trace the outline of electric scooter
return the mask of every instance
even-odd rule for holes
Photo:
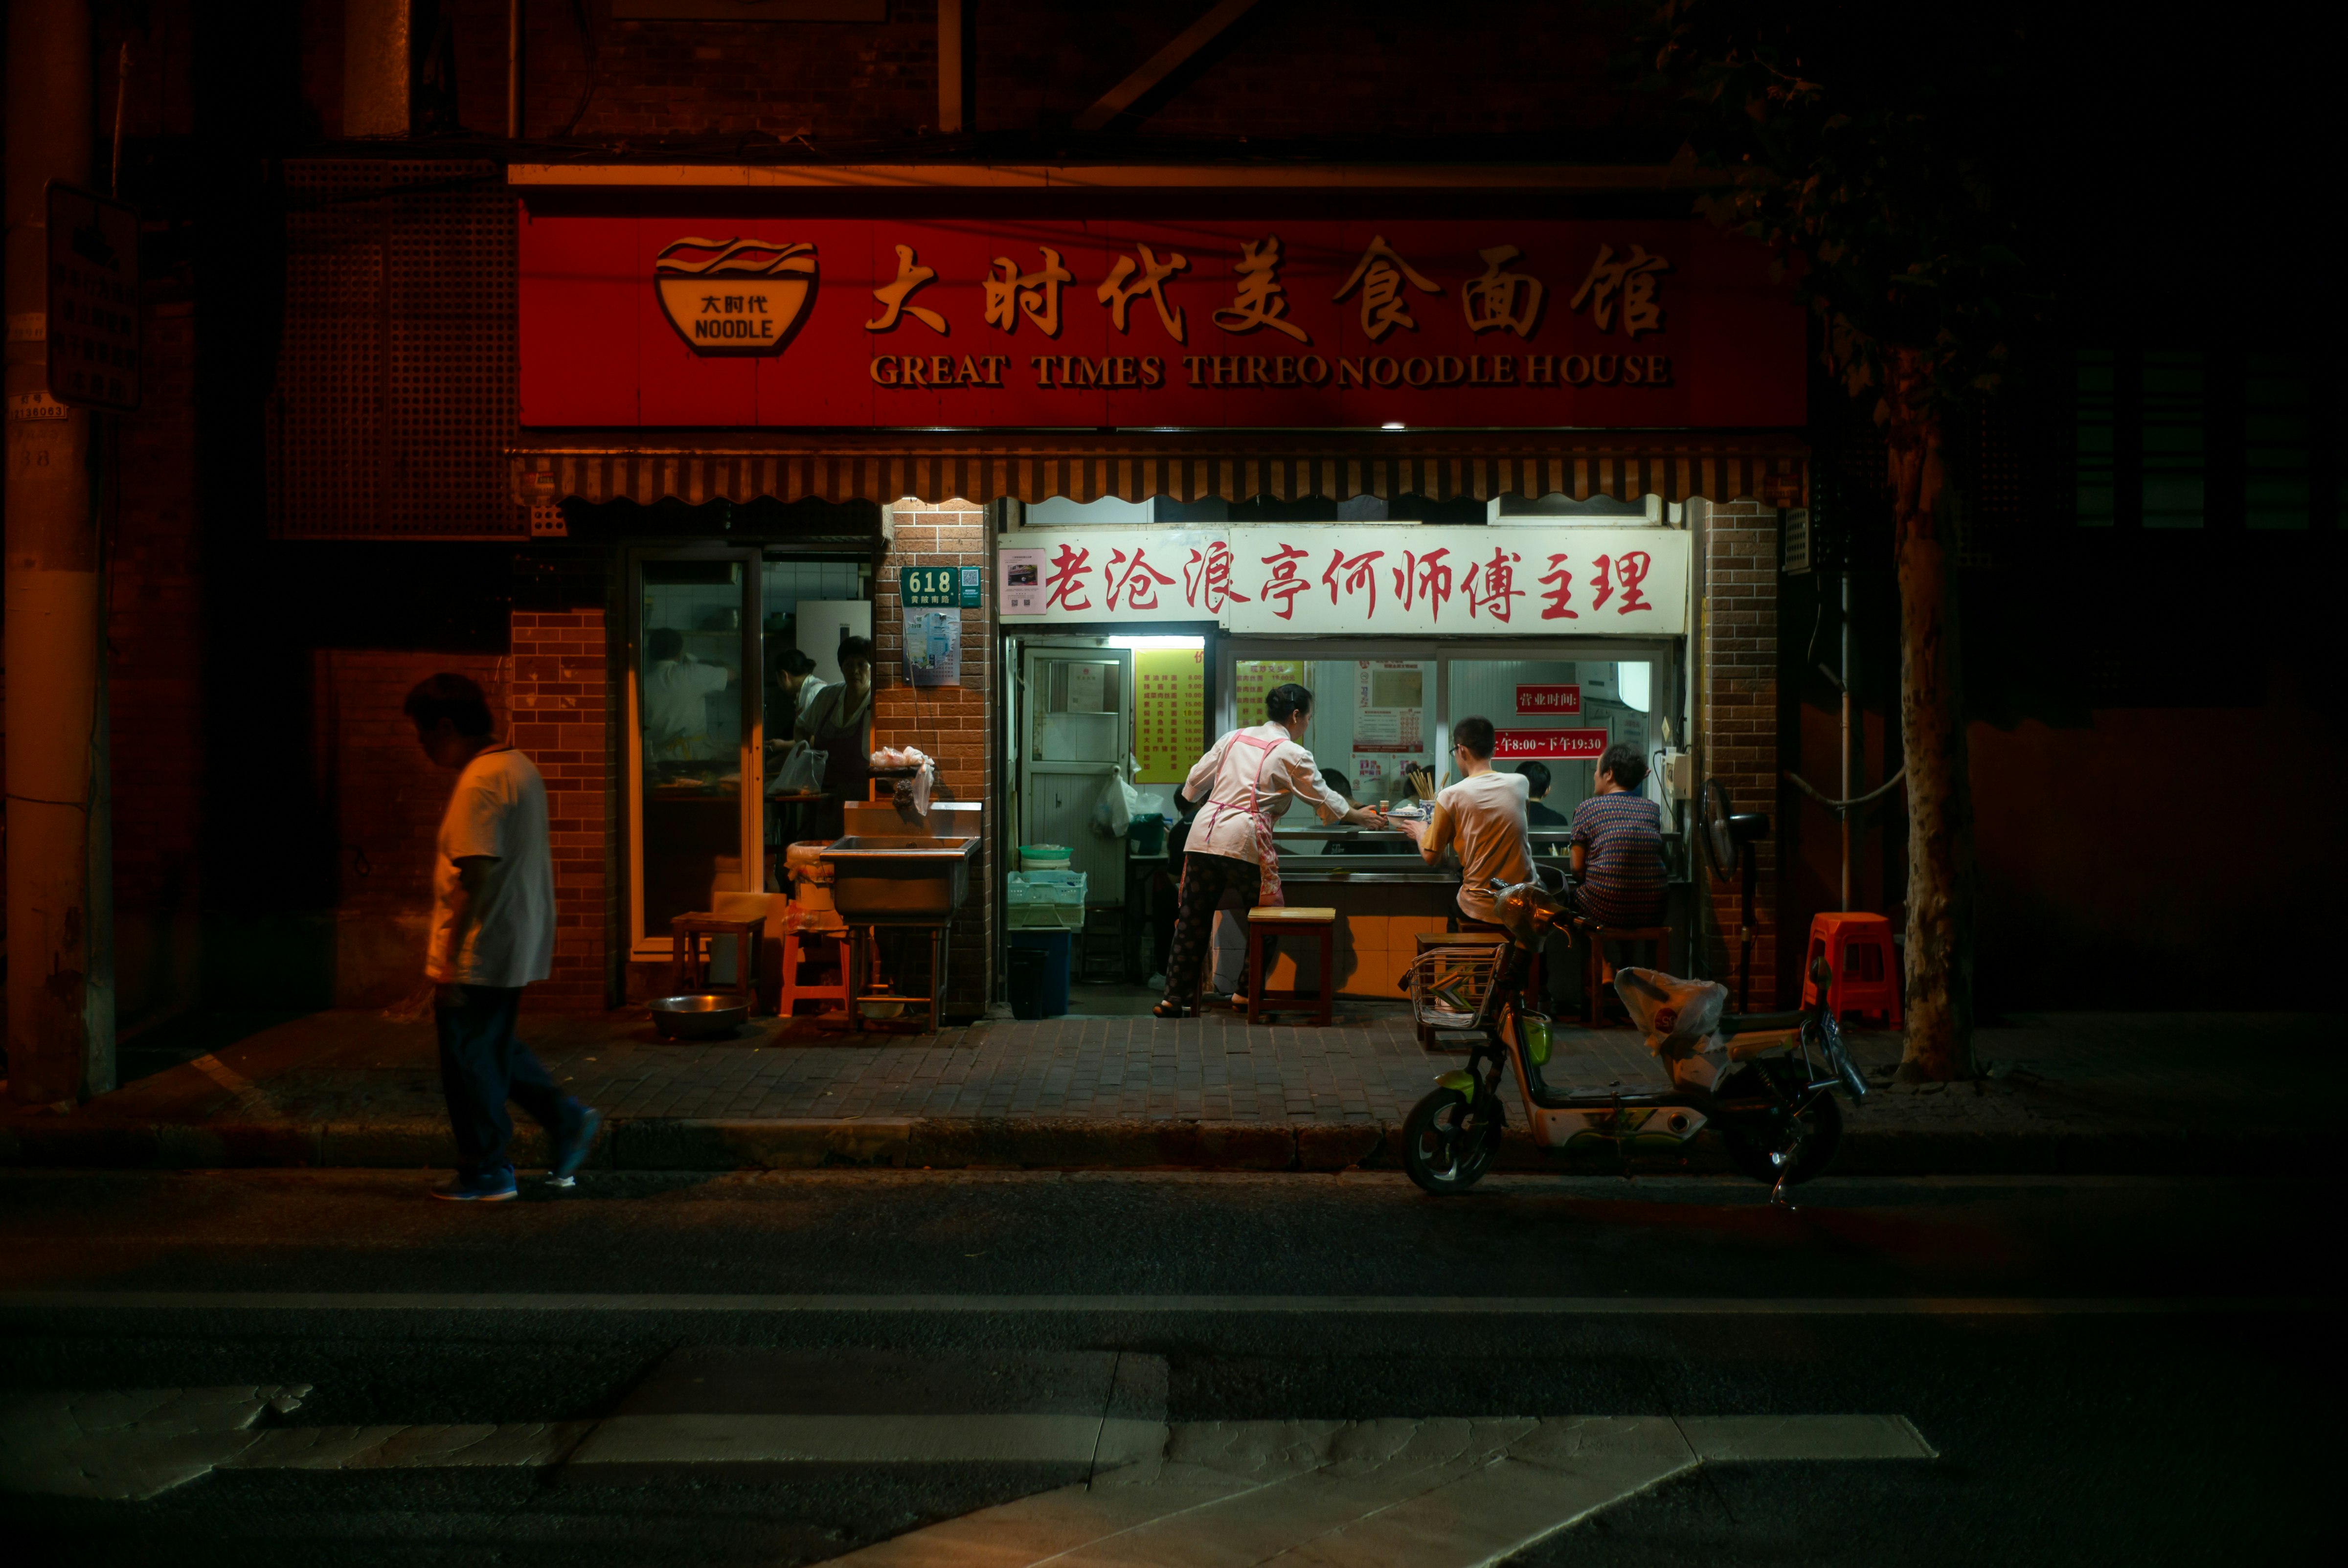
[[[1843,1129],[1837,1091],[1858,1101],[1868,1089],[1841,1037],[1828,1000],[1831,971],[1821,957],[1812,968],[1818,1001],[1803,1011],[1708,1017],[1726,997],[1723,986],[1692,986],[1652,970],[1618,969],[1615,986],[1635,1018],[1646,1013],[1657,1032],[1697,1050],[1715,1046],[1727,1071],[1705,1061],[1710,1086],[1684,1080],[1653,1089],[1554,1089],[1541,1076],[1550,1053],[1550,1020],[1522,1008],[1519,995],[1532,956],[1560,923],[1595,939],[1558,895],[1535,881],[1511,886],[1494,880],[1497,918],[1509,936],[1470,1028],[1437,1031],[1437,1043],[1470,1052],[1467,1068],[1446,1072],[1407,1116],[1404,1133],[1405,1166],[1415,1184],[1436,1196],[1466,1192],[1494,1166],[1500,1151],[1505,1117],[1499,1089],[1503,1071],[1512,1071],[1538,1147],[1560,1152],[1589,1137],[1613,1142],[1625,1154],[1637,1143],[1685,1144],[1708,1124],[1717,1129],[1738,1172],[1772,1184],[1772,1202],[1784,1204],[1787,1190],[1823,1173],[1834,1158]],[[1692,1014],[1687,1031],[1678,1030],[1682,1010]]]

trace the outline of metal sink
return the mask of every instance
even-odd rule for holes
[[[980,840],[976,835],[959,837],[853,834],[837,840],[821,852],[821,859],[834,868],[833,902],[842,918],[850,922],[942,924],[949,920],[969,894],[971,868]]]

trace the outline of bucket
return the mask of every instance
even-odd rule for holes
[[[1037,953],[1043,961],[1039,1015],[1045,1018],[1062,1016],[1068,1011],[1073,944],[1072,931],[1014,930],[1011,935],[1011,951],[1014,958],[1023,950]]]
[[[1036,1020],[1043,1019],[1048,956],[1039,948],[1014,947],[1009,951],[1009,1002],[1015,1020]]]
[[[1069,866],[1073,852],[1070,846],[1055,845],[1021,845],[1019,850],[1022,871],[1050,870],[1066,870]]]
[[[1128,832],[1134,855],[1144,856],[1153,856],[1166,854],[1168,825],[1163,818],[1156,816],[1142,816],[1133,820]]]

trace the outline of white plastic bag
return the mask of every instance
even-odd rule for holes
[[[829,760],[828,752],[804,747],[794,752],[787,758],[772,785],[774,793],[802,793],[819,790]]]
[[[1645,1045],[1664,1065],[1675,1087],[1711,1090],[1729,1066],[1725,1043],[1716,1030],[1729,993],[1722,982],[1681,979],[1657,970],[1625,966],[1616,971],[1615,987],[1632,1018],[1645,1036]]]
[[[1097,834],[1108,838],[1122,838],[1129,829],[1132,815],[1128,794],[1130,788],[1120,776],[1111,774],[1097,798],[1091,815],[1090,825]]]

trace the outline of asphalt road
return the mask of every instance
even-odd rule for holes
[[[2026,1179],[1821,1182],[1788,1214],[1736,1181],[1495,1178],[1464,1199],[1427,1200],[1397,1176],[824,1173],[709,1177],[589,1174],[576,1191],[491,1208],[428,1203],[422,1174],[350,1173],[0,1173],[0,1468],[25,1488],[0,1499],[23,1563],[782,1564],[829,1560],[902,1537],[867,1560],[958,1563],[968,1514],[1045,1494],[1095,1507],[1138,1453],[1208,1454],[1218,1501],[1090,1545],[1067,1562],[1263,1562],[1320,1507],[1343,1528],[1280,1562],[1478,1562],[1479,1530],[1526,1563],[2126,1563],[2311,1559],[2323,1501],[2318,1402],[2336,1374],[2331,1200],[2302,1184]],[[1406,1532],[1406,1474],[1470,1478]],[[1757,1427],[1715,1418],[1787,1418],[1778,1451],[1737,1448]],[[477,1440],[508,1457],[443,1462],[411,1450]],[[122,1427],[120,1390],[180,1399]],[[1888,1422],[1880,1453],[1824,1418]],[[324,1429],[362,1457],[321,1469]],[[245,1391],[243,1426],[217,1416],[219,1390]],[[1580,1471],[1541,1457],[1573,1432]]]

